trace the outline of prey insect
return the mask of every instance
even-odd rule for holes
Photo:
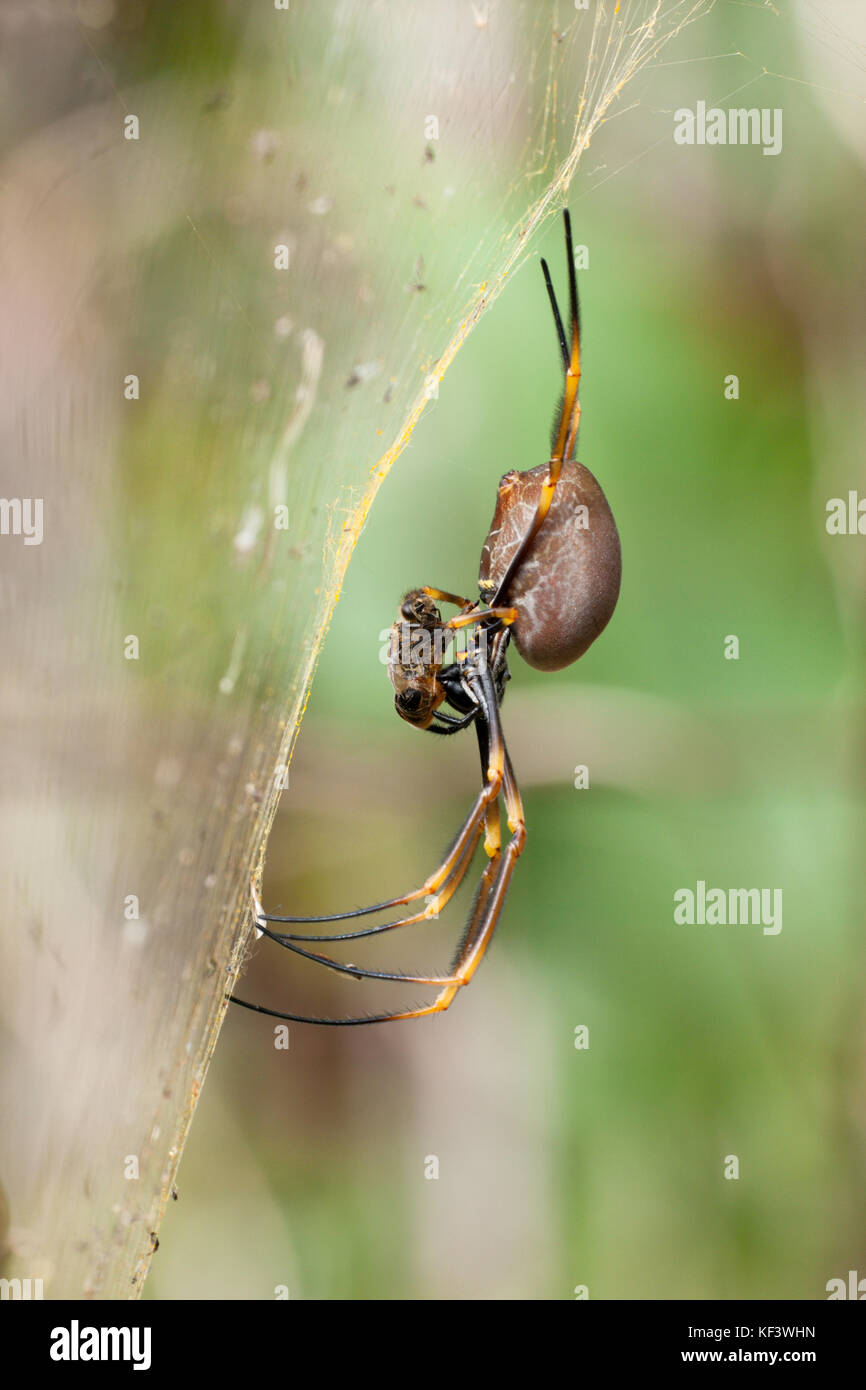
[[[619,535],[609,506],[596,478],[574,458],[580,415],[579,401],[581,329],[570,219],[564,212],[569,292],[569,330],[566,334],[546,261],[541,261],[564,371],[564,387],[548,461],[524,471],[510,470],[500,480],[492,523],[481,552],[478,601],[428,586],[411,590],[404,596],[390,636],[389,669],[398,715],[419,729],[447,737],[473,727],[480,759],[482,785],[446,856],[418,889],[368,907],[311,918],[266,914],[253,886],[253,908],[258,931],[281,947],[351,977],[430,987],[437,992],[429,1003],[393,1012],[334,1018],[291,1014],[231,996],[238,1005],[275,1018],[333,1026],[350,1026],[421,1018],[448,1009],[462,987],[470,983],[492,939],[526,835],[523,804],[502,729],[500,709],[509,678],[507,655],[510,642],[529,665],[544,672],[565,668],[581,656],[609,622],[619,595],[621,567]],[[342,963],[326,953],[327,946],[393,932],[439,915],[466,877],[482,838],[487,860],[459,946],[446,973],[391,973]],[[356,922],[378,913],[399,913],[382,925],[356,926]],[[348,928],[335,934],[314,934],[308,928],[341,922]],[[456,633],[465,632],[466,650],[449,655]],[[457,608],[455,616],[443,620],[440,604]],[[306,932],[273,928],[307,926]],[[503,808],[509,836],[502,832]]]

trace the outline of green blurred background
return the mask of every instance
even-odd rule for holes
[[[581,280],[585,347],[579,456],[602,481],[622,532],[623,592],[611,627],[573,670],[542,677],[514,658],[503,718],[526,801],[529,837],[489,959],[448,1014],[418,1023],[343,1032],[292,1026],[289,1052],[275,1051],[270,1021],[239,1013],[228,1021],[181,1171],[181,1202],[169,1213],[147,1294],[266,1297],[281,1283],[295,1296],[328,1298],[569,1297],[582,1284],[593,1298],[823,1298],[826,1280],[865,1265],[862,932],[863,734],[862,538],[826,536],[825,500],[863,485],[861,388],[849,365],[863,339],[850,305],[862,291],[863,166],[818,90],[817,54],[791,17],[721,5],[675,53],[692,61],[654,74],[655,108],[632,111],[593,147],[569,197],[577,241],[590,249]],[[559,387],[556,345],[535,255],[471,338],[372,509],[328,636],[269,852],[264,897],[270,911],[321,913],[378,899],[423,881],[476,790],[474,740],[428,741],[396,719],[378,648],[404,588],[424,583],[472,593],[500,472],[541,462]],[[261,942],[240,992],[290,1011],[356,1012],[409,997],[321,973]],[[776,159],[752,149],[678,149],[666,135],[672,108],[706,101],[784,108],[784,150]],[[783,888],[784,928],[674,926],[673,892],[696,883]],[[445,965],[467,904],[455,911],[364,956],[397,969]],[[564,294],[561,226],[549,222],[540,245]],[[575,765],[589,765],[591,789],[574,790]],[[727,635],[739,636],[739,661],[723,659]],[[739,1180],[724,1179],[726,1155],[739,1157]],[[739,377],[739,400],[724,398],[727,374]],[[589,1026],[589,1049],[574,1048],[575,1027]],[[752,80],[761,65],[785,76]]]
[[[584,335],[580,458],[601,481],[621,530],[624,587],[611,626],[572,670],[540,676],[514,657],[502,718],[527,808],[528,840],[488,959],[448,1013],[420,1022],[342,1031],[291,1025],[289,1050],[275,1048],[273,1020],[231,1011],[204,1086],[145,1297],[381,1299],[514,1298],[824,1298],[827,1280],[866,1268],[862,883],[864,734],[863,537],[826,535],[825,505],[864,481],[863,16],[842,0],[824,7],[722,4],[676,38],[620,97],[580,164],[567,201],[589,266],[580,272]],[[194,128],[196,161],[171,169],[181,212],[139,252],[129,333],[150,386],[127,442],[113,537],[124,563],[123,630],[152,619],[151,702],[199,762],[164,791],[172,845],[202,816],[202,843],[240,836],[250,747],[263,767],[297,686],[333,550],[319,566],[328,522],[348,514],[503,238],[543,189],[570,144],[587,46],[571,37],[569,5],[457,5],[292,7],[299,27],[284,50],[265,16],[236,5],[82,5],[78,22],[91,56],[57,107],[74,111],[88,83],[142,84],[168,143]],[[403,591],[421,583],[472,594],[500,474],[545,460],[561,369],[537,256],[545,254],[565,298],[561,220],[549,217],[508,286],[469,337],[373,504],[328,632],[268,852],[263,897],[269,911],[328,913],[412,889],[432,870],[478,789],[474,738],[427,739],[396,718],[380,647]],[[290,470],[293,532],[257,566],[235,537],[246,504],[267,505],[264,477],[298,389],[301,329],[321,331],[327,347],[319,395]],[[414,1002],[418,992],[337,977],[262,942],[252,952],[239,993],[289,1012],[347,1014]],[[783,109],[783,152],[674,145],[673,110],[697,103]],[[783,927],[674,925],[673,893],[696,884],[783,889]],[[445,967],[471,898],[465,890],[441,920],[357,948],[357,960],[395,970]],[[286,225],[295,276],[275,290],[266,256]],[[236,706],[210,705],[233,650],[244,654]],[[199,927],[181,910],[160,917],[151,950]],[[421,131],[425,111],[456,108],[429,161]],[[206,778],[232,764],[216,800]],[[185,622],[164,621],[184,594]]]

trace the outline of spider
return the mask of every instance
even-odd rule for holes
[[[433,1002],[405,1010],[354,1017],[322,1018],[283,1012],[230,996],[239,1006],[280,1019],[331,1026],[350,1026],[422,1018],[448,1009],[461,988],[471,981],[492,939],[526,834],[523,805],[502,730],[500,710],[509,673],[506,657],[510,641],[529,665],[543,671],[559,670],[578,660],[608,623],[618,599],[621,570],[619,535],[611,511],[596,478],[573,458],[579,422],[580,318],[569,212],[564,212],[571,331],[567,340],[547,262],[540,260],[564,367],[564,387],[548,461],[525,471],[510,470],[500,480],[493,519],[481,553],[478,602],[430,587],[414,588],[403,597],[390,637],[388,666],[397,713],[416,728],[445,737],[474,726],[481,763],[482,788],[443,860],[420,887],[402,896],[359,909],[317,917],[274,916],[264,912],[253,882],[251,892],[257,931],[284,948],[349,976],[436,987]],[[487,861],[460,943],[447,974],[416,975],[369,970],[338,961],[316,949],[324,943],[345,942],[393,931],[437,916],[463,881],[483,835]],[[385,923],[325,936],[275,931],[266,925],[347,922],[417,904],[420,909]],[[466,648],[447,660],[449,647],[460,630],[465,630]],[[443,621],[439,604],[457,607],[458,614]],[[503,848],[501,805],[505,811],[509,837]]]

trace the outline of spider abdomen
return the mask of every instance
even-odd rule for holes
[[[529,546],[500,602],[516,608],[518,615],[512,626],[513,640],[521,656],[535,669],[550,671],[568,666],[583,654],[608,623],[617,602],[621,575],[621,557],[618,531],[605,495],[591,472],[576,461],[564,462],[547,518]],[[549,465],[545,463],[527,471],[509,471],[501,479],[492,523],[482,551],[479,579],[482,596],[489,600],[505,575],[511,559],[533,520]]]

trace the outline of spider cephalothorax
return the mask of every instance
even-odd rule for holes
[[[447,855],[419,889],[366,908],[311,918],[266,915],[253,889],[254,916],[260,932],[287,949],[352,977],[435,987],[437,992],[431,1003],[393,1012],[346,1018],[310,1018],[234,999],[240,1005],[278,1018],[329,1025],[353,1025],[423,1017],[447,1009],[461,987],[470,982],[492,938],[526,834],[522,802],[502,732],[500,708],[509,674],[506,656],[510,639],[527,663],[543,672],[560,669],[580,657],[608,623],[618,599],[621,567],[619,537],[609,505],[595,477],[573,458],[579,422],[580,322],[569,214],[565,213],[570,310],[570,342],[566,337],[546,261],[541,262],[552,309],[565,373],[563,396],[549,460],[528,470],[511,470],[501,478],[493,519],[482,550],[479,579],[480,602],[427,586],[408,591],[403,599],[390,637],[388,668],[399,716],[419,729],[447,736],[473,725],[482,767],[482,786]],[[394,930],[438,915],[465,877],[483,835],[487,861],[461,941],[447,973],[424,975],[367,970],[299,945],[353,940]],[[423,904],[418,911],[379,925],[326,936],[273,931],[266,924],[345,922],[412,905]],[[451,646],[459,631],[465,630],[466,648],[455,653]],[[450,604],[460,611],[444,621],[439,604]],[[503,846],[500,805],[504,808],[509,837]]]

